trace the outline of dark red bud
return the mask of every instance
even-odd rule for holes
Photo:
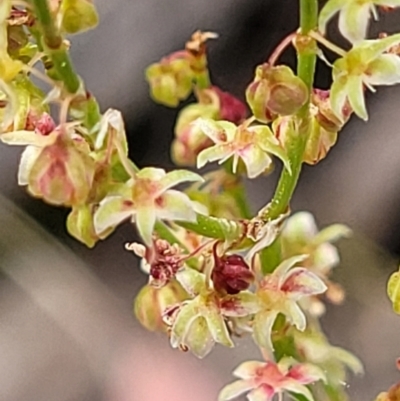
[[[232,122],[236,124],[240,123],[246,118],[247,114],[247,108],[245,104],[240,100],[228,92],[223,91],[217,87],[213,86],[212,89],[215,91],[219,98],[220,104],[220,119]]]
[[[249,267],[242,257],[239,255],[228,255],[230,256],[216,257],[215,260],[215,265],[211,277],[216,291],[224,294],[226,293],[232,295],[237,294],[242,291],[247,289],[253,281],[254,276]]]

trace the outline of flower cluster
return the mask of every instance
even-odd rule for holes
[[[172,347],[190,351],[200,358],[205,357],[216,343],[233,348],[237,337],[249,333],[266,361],[246,361],[233,372],[240,379],[222,389],[218,400],[226,401],[246,393],[249,401],[269,401],[286,393],[312,401],[316,394],[335,400],[345,399],[343,385],[347,368],[358,374],[363,370],[360,361],[348,351],[330,344],[317,319],[325,312],[325,302],[342,303],[345,294],[341,286],[331,280],[332,269],[339,264],[339,253],[334,244],[351,233],[345,225],[335,224],[318,231],[314,218],[308,211],[291,214],[290,203],[303,163],[315,165],[325,158],[338,139],[338,135],[353,114],[364,120],[368,119],[365,90],[375,91],[376,86],[400,83],[400,34],[380,34],[377,38],[366,39],[371,15],[376,18],[381,8],[400,6],[400,0],[327,0],[317,17],[317,0],[307,1],[307,10],[301,9],[301,27],[282,41],[267,61],[255,68],[255,74],[242,97],[237,97],[211,81],[208,65],[207,45],[215,33],[196,31],[183,48],[150,65],[145,72],[151,96],[155,101],[169,107],[177,107],[191,96],[194,100],[179,111],[170,152],[175,163],[193,169],[168,171],[154,166],[137,167],[128,157],[128,142],[122,114],[113,108],[102,112],[95,98],[75,71],[68,52],[70,44],[63,36],[86,31],[97,25],[98,15],[92,0],[33,1],[1,0],[0,6],[0,140],[7,144],[24,146],[18,172],[18,181],[30,194],[51,204],[70,208],[66,226],[70,234],[90,248],[108,236],[122,223],[128,221],[136,228],[141,241],[126,247],[142,259],[141,266],[150,279],[135,297],[134,313],[145,328],[167,333]],[[245,191],[246,178],[254,179],[271,171],[277,158],[282,162],[281,174],[274,197],[254,214]],[[333,82],[329,89],[313,88],[316,55],[327,61],[322,51],[325,46],[339,56],[331,63]],[[352,45],[346,52],[326,38],[326,28],[331,18],[339,12],[339,30]],[[388,293],[396,312],[400,312],[400,275],[396,271],[388,283]],[[292,43],[298,55],[298,72],[277,63],[281,54]],[[194,172],[214,162],[221,166],[202,175]],[[47,92],[39,89],[32,77],[43,81],[52,88]]]

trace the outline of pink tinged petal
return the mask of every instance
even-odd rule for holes
[[[198,306],[196,301],[190,301],[184,305],[178,313],[174,322],[171,329],[170,343],[173,348],[177,348],[182,344],[184,344],[184,340],[187,333],[189,332],[191,324],[199,317],[199,313]]]
[[[270,386],[265,384],[261,384],[258,388],[250,392],[247,396],[248,400],[251,401],[268,401],[272,400],[272,399],[275,394],[275,390]]]
[[[220,308],[221,312],[224,316],[233,317],[242,317],[250,315],[255,313],[260,310],[260,305],[258,299],[256,295],[247,291],[243,291],[236,295],[226,296],[220,301]]]
[[[208,163],[213,162],[217,160],[226,160],[234,154],[234,150],[230,146],[226,145],[216,145],[209,148],[202,150],[197,157],[197,168],[201,168]]]
[[[231,400],[252,389],[253,389],[253,383],[250,381],[242,380],[238,380],[224,387],[219,394],[218,399],[218,401],[227,401]]]
[[[156,220],[156,210],[152,207],[141,207],[136,210],[136,215],[134,218],[138,232],[144,241],[148,246],[152,245],[152,237]]]
[[[347,84],[347,90],[349,102],[356,115],[365,121],[368,121],[368,116],[365,103],[365,98],[364,94],[362,76],[349,76]]]
[[[304,314],[304,313],[299,306],[295,301],[287,300],[284,304],[284,305],[281,311],[287,318],[289,322],[290,323],[296,327],[299,331],[304,331],[306,328],[306,318]]]
[[[113,196],[109,197],[106,197],[100,204],[94,216],[94,226],[96,234],[100,234],[105,231],[111,228],[115,227],[123,221],[132,216],[135,212],[132,202],[123,198],[119,196]]]
[[[214,341],[209,331],[207,322],[203,317],[199,316],[189,326],[189,328],[184,337],[183,342],[195,356],[201,359],[205,357],[211,350],[214,345]]]
[[[29,179],[29,175],[37,159],[42,151],[42,149],[34,146],[27,146],[23,152],[21,156],[18,173],[18,184],[22,186],[23,185],[28,185]]]
[[[329,0],[324,6],[320,12],[319,17],[318,25],[319,31],[323,34],[325,34],[326,28],[326,26],[328,22],[340,9],[346,5],[347,0]]]
[[[393,54],[383,54],[378,57],[368,65],[368,69],[363,78],[365,82],[371,85],[392,85],[396,84],[400,82],[400,56]]]
[[[293,366],[288,372],[287,377],[289,377],[301,384],[308,384],[313,383],[320,380],[326,382],[326,377],[322,370],[318,367],[311,364],[304,363],[298,364]]]
[[[273,274],[274,276],[279,278],[280,280],[279,286],[280,285],[281,286],[284,282],[286,279],[286,275],[289,270],[295,265],[304,261],[308,258],[308,255],[297,255],[283,261],[274,271]]]
[[[175,186],[185,182],[204,182],[204,179],[199,175],[195,173],[185,170],[175,170],[166,174],[159,182],[160,186],[160,192],[163,192]]]
[[[222,316],[219,311],[215,306],[211,305],[207,305],[202,308],[201,315],[206,319],[208,326],[210,332],[215,342],[223,345],[229,347],[234,347],[234,343],[232,341],[228,330],[225,322]]]
[[[357,1],[348,1],[341,11],[339,19],[339,29],[343,36],[347,39],[352,43],[356,43],[365,39],[370,18],[371,6],[371,2],[366,2],[363,4]]]
[[[264,172],[264,170],[268,168],[271,164],[272,160],[265,151],[262,151],[259,147],[251,145],[240,151],[240,156],[246,166],[247,172],[247,176],[252,179],[258,176]]]
[[[271,338],[272,331],[272,327],[275,321],[278,311],[272,310],[274,311],[267,311],[256,313],[253,324],[253,337],[255,341],[260,347],[264,349],[268,352],[272,353],[273,349],[273,346]]]
[[[300,268],[294,268],[285,276],[285,280],[282,284],[280,288],[284,292],[288,293],[291,299],[297,300],[305,296],[316,295],[325,292],[327,288],[323,281],[317,276],[313,273],[307,269],[298,267]]]
[[[312,394],[309,389],[305,386],[294,381],[289,381],[291,382],[285,383],[284,388],[285,390],[296,394],[300,394],[304,396],[308,401],[314,401],[314,398]]]
[[[182,221],[195,222],[197,218],[194,209],[193,203],[186,194],[176,190],[169,190],[155,200],[155,206],[153,209],[159,219],[162,219],[174,221]]]
[[[179,270],[176,274],[176,278],[185,290],[193,297],[197,295],[205,288],[206,278],[204,274],[190,268],[186,268]]]
[[[266,362],[254,361],[246,361],[238,366],[233,372],[233,376],[243,379],[251,379],[257,376],[257,372],[262,369],[266,366]]]

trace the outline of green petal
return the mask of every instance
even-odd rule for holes
[[[272,133],[272,131],[267,127],[255,127],[248,130],[256,132],[257,136],[257,145],[263,150],[274,155],[280,159],[283,163],[285,167],[291,175],[291,168],[289,160],[285,150],[280,146],[279,142]]]
[[[159,181],[163,179],[166,175],[166,173],[164,169],[152,167],[146,167],[141,170],[137,173],[137,177],[141,179],[145,179],[153,181]]]
[[[271,157],[269,157],[267,153],[259,148],[258,146],[251,145],[240,151],[240,156],[243,161],[246,165],[247,175],[250,179],[255,178],[261,174],[271,165],[272,161]]]
[[[400,43],[400,33],[398,34],[392,35],[385,38],[373,40],[366,40],[354,47],[352,51],[358,52],[360,58],[364,64],[369,64],[384,52],[391,47],[396,45]]]
[[[299,331],[304,331],[306,327],[306,319],[304,313],[295,301],[287,300],[282,311],[285,315],[291,324],[295,326]]]
[[[186,267],[176,273],[176,278],[185,290],[193,297],[199,294],[205,287],[206,279],[204,274],[190,268]]]
[[[18,173],[18,184],[22,186],[24,185],[28,185],[29,181],[29,176],[34,164],[42,151],[42,149],[34,146],[28,146],[23,152],[21,156]]]
[[[273,349],[273,346],[271,338],[272,328],[278,313],[277,311],[264,311],[256,314],[254,319],[253,326],[253,337],[256,343],[262,348],[272,353]]]
[[[347,92],[350,104],[356,115],[365,121],[368,120],[368,116],[365,104],[365,100],[363,88],[363,82],[361,76],[349,76],[347,86]]]
[[[326,26],[329,20],[345,5],[348,0],[329,0],[325,5],[320,12],[319,17],[318,25],[319,27],[319,31],[323,34],[324,34],[326,30]]]
[[[315,237],[313,241],[314,244],[321,244],[325,242],[335,242],[342,238],[349,238],[352,234],[351,229],[345,225],[341,224],[335,224],[325,228],[318,233]]]
[[[134,218],[139,234],[147,245],[152,245],[152,237],[156,220],[156,212],[153,206],[149,207],[141,207],[136,210],[136,214]]]
[[[35,133],[35,131],[26,131],[16,131],[12,132],[4,133],[0,135],[0,140],[5,143],[9,145],[31,145],[39,147],[47,146],[53,144],[58,134],[53,134],[45,136]]]
[[[238,380],[224,387],[221,391],[218,398],[218,401],[228,401],[233,399],[250,390],[254,387],[252,383],[249,381],[242,380]]]
[[[193,172],[186,170],[175,170],[168,173],[160,180],[161,192],[163,192],[175,186],[185,182],[204,182],[204,179],[199,175]]]
[[[202,168],[206,163],[213,162],[217,160],[226,160],[233,155],[234,152],[226,145],[215,145],[200,152],[197,158],[197,168]]]
[[[370,17],[371,3],[367,2],[363,4],[356,1],[347,1],[347,4],[343,8],[340,14],[339,23],[339,29],[343,36],[348,39],[351,43],[355,43],[361,41],[366,38],[367,29]]]
[[[355,374],[363,374],[364,370],[363,366],[361,361],[351,353],[339,347],[331,347],[332,356],[333,356],[338,360],[344,364]]]
[[[158,218],[167,220],[176,221],[181,221],[196,222],[197,218],[193,203],[186,194],[176,190],[169,190],[159,197],[155,203],[155,212]]]
[[[182,307],[177,316],[171,330],[171,335],[170,340],[172,348],[177,348],[179,345],[184,344],[184,339],[187,333],[189,332],[190,326],[199,316],[198,304],[196,300],[187,303]]]
[[[314,397],[310,391],[307,387],[301,384],[291,381],[291,382],[284,385],[285,390],[289,391],[294,393],[303,395],[308,401],[314,401]]]
[[[235,124],[227,121],[216,121],[209,119],[198,118],[193,124],[200,128],[202,132],[210,138],[213,142],[217,144],[229,141],[233,139],[237,128]],[[226,140],[222,141],[221,136],[222,133],[225,133],[226,137]]]
[[[373,3],[379,6],[397,7],[400,6],[400,0],[374,0]]]
[[[126,200],[119,196],[111,196],[105,198],[100,204],[94,216],[94,223],[95,231],[98,235],[107,230],[111,228],[115,227],[120,223],[135,213],[135,209],[130,205],[126,201]]]
[[[318,231],[314,217],[311,213],[307,212],[297,212],[290,217],[287,221],[283,229],[282,233],[282,237],[287,240],[291,243],[302,245],[307,245],[317,235]]]
[[[392,85],[396,84],[400,82],[400,56],[393,54],[383,54],[377,58],[368,65],[368,70],[364,77],[364,81],[371,85]]]
[[[193,321],[184,337],[183,342],[190,350],[194,355],[201,359],[205,357],[211,350],[214,344],[214,341],[209,331],[208,325],[206,320],[201,316],[199,316]]]
[[[202,307],[202,316],[206,319],[209,329],[214,341],[228,347],[235,347],[231,339],[225,322],[217,307],[213,305],[208,304]]]
[[[344,117],[343,116],[343,109],[346,103],[347,95],[347,77],[341,76],[337,77],[336,78],[334,74],[334,80],[331,87],[330,96],[330,101],[332,109],[335,114],[339,119],[343,121]],[[335,65],[334,68],[335,71]]]

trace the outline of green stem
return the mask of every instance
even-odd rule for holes
[[[59,31],[54,24],[53,17],[50,12],[48,5],[47,0],[32,0],[33,7],[43,36],[43,44],[53,63],[58,78],[63,81],[67,90],[72,94],[76,93],[80,87],[80,80],[78,76],[75,72],[62,37]]]
[[[310,130],[309,101],[300,109],[296,116],[298,123],[298,130],[297,135],[293,135],[287,146],[287,151],[292,171],[291,175],[286,169],[283,170],[274,195],[269,207],[262,217],[266,221],[275,219],[287,210],[298,181],[301,170],[303,159],[303,155]],[[297,74],[306,84],[310,92],[312,91],[315,70],[316,58],[316,54],[312,49],[315,43],[311,42],[308,48],[298,49],[298,63]],[[300,0],[300,34],[305,35],[317,26],[318,14],[318,0]]]

